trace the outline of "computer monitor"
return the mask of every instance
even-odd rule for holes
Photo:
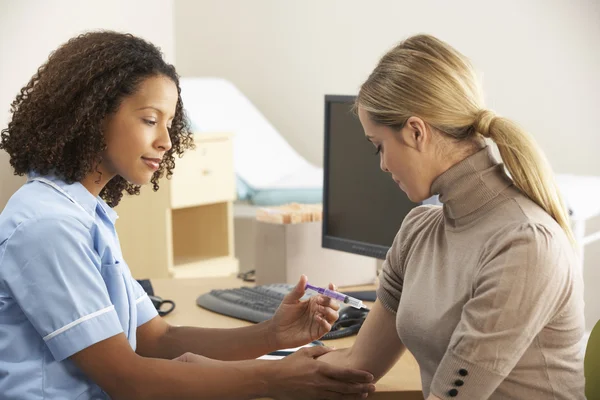
[[[384,259],[406,215],[419,203],[413,203],[391,178],[389,174],[380,170],[380,160],[373,145],[367,141],[363,129],[357,116],[352,110],[356,96],[325,95],[325,102],[323,216],[322,247]]]

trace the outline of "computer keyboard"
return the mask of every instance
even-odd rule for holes
[[[196,301],[197,305],[211,311],[232,317],[256,323],[268,320],[273,316],[285,296],[293,289],[295,285],[280,283],[250,287],[244,287],[220,290],[214,290],[198,297]],[[359,330],[369,310],[365,308],[358,310],[350,306],[339,309],[340,317],[332,326],[331,331],[325,334],[321,339],[325,340],[336,339],[356,334]],[[356,297],[365,300],[371,300],[372,292],[353,292],[365,297]],[[308,292],[300,300],[305,300],[316,294]]]
[[[277,284],[261,285],[253,287],[245,287],[221,290],[213,290],[210,292],[202,295],[197,298],[197,305],[214,312],[244,320],[257,323],[270,319],[274,314],[285,296],[293,289],[295,285],[281,283]],[[302,300],[309,298],[312,294],[306,293]]]

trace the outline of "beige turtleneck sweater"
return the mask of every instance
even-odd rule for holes
[[[504,166],[495,160],[487,147],[452,167],[433,182],[432,193],[439,194],[443,206],[421,206],[414,209],[405,219],[384,264],[378,296],[384,307],[396,314],[397,330],[400,338],[420,364],[424,396],[431,393],[442,399],[492,400],[541,399],[579,400],[585,398],[581,340],[584,333],[583,285],[576,255],[563,230],[548,214],[515,187],[504,171]]]

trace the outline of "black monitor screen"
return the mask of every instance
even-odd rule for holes
[[[418,205],[410,201],[406,195],[392,179],[390,175],[380,170],[380,160],[373,145],[367,141],[358,117],[351,111],[355,96],[340,96],[326,95],[325,100],[324,194],[323,201],[323,247],[355,253],[383,259],[392,243],[404,218],[412,208]]]

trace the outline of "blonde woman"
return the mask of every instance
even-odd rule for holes
[[[322,360],[369,371],[378,379],[389,370],[407,347],[419,363],[424,395],[427,400],[448,399],[566,399],[584,399],[584,379],[580,343],[584,330],[582,283],[568,219],[547,162],[533,140],[514,123],[486,109],[476,76],[467,59],[449,45],[431,36],[419,35],[405,40],[385,55],[359,91],[356,107],[367,138],[377,148],[381,167],[415,203],[438,193],[443,206],[420,206],[406,217],[387,256],[380,278],[378,298],[353,347],[324,355]],[[495,159],[483,138],[488,138],[497,143],[504,165]]]

